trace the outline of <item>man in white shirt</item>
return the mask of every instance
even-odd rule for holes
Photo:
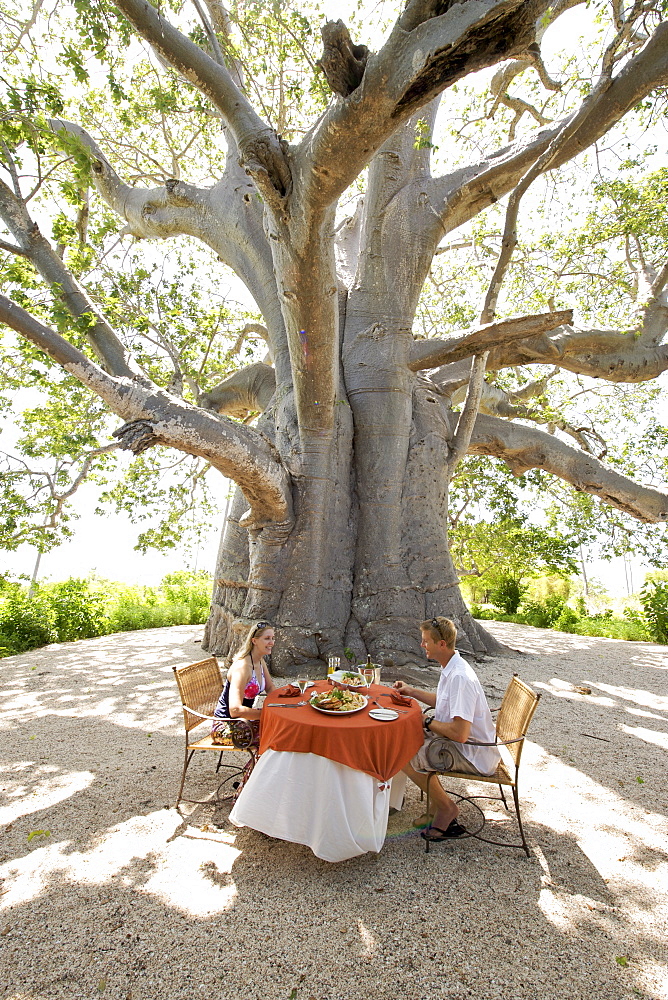
[[[435,708],[435,716],[425,724],[429,734],[422,748],[403,770],[423,791],[427,790],[427,772],[434,770],[434,755],[436,750],[439,769],[463,771],[474,774],[493,775],[501,758],[496,746],[475,746],[468,742],[495,744],[495,727],[482,686],[474,671],[455,649],[457,631],[452,621],[442,616],[421,622],[422,646],[428,659],[437,661],[442,669],[436,693],[413,687],[402,681],[396,681],[394,686],[402,693]],[[420,835],[433,842],[464,836],[467,829],[457,821],[458,807],[436,778],[430,784],[430,796],[436,807],[433,822]]]

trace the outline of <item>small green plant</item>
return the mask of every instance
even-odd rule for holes
[[[101,593],[90,592],[87,580],[71,578],[66,581],[46,586],[43,591],[51,609],[58,640],[62,642],[85,638],[89,638],[104,634],[108,631],[108,624],[104,611],[104,598]]]
[[[668,643],[668,582],[658,581],[651,581],[643,586],[640,595],[640,599],[643,611],[643,618],[651,638],[660,643]]]
[[[12,592],[0,605],[0,646],[7,650],[7,656],[56,642],[58,636],[54,625],[52,613],[47,603],[40,597],[30,600],[24,592],[17,590]]]
[[[506,614],[514,614],[517,612],[526,589],[518,580],[511,577],[505,577],[501,581],[490,593],[490,597],[493,604],[498,607]]]

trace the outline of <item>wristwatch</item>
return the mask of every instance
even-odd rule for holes
[[[427,718],[427,719],[424,724],[424,727],[427,732],[431,732],[431,726],[434,720],[434,716]]]

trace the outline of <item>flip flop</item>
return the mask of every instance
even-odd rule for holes
[[[431,825],[420,832],[420,836],[424,839],[430,842],[440,842],[444,840],[462,837],[468,833],[467,829],[454,819],[445,830],[441,828]],[[431,835],[433,830],[437,835],[435,836]]]

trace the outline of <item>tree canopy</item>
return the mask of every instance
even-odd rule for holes
[[[611,546],[636,544],[638,525],[667,520],[665,428],[652,414],[668,359],[666,173],[652,144],[665,125],[668,31],[663,2],[611,3],[411,0],[382,7],[393,17],[373,26],[365,7],[352,8],[347,24],[324,20],[315,5],[208,0],[152,6],[140,0],[68,4],[37,0],[0,15],[6,28],[0,130],[1,277],[0,320],[5,323],[4,400],[20,385],[38,386],[48,399],[41,419],[66,493],[64,466],[91,458],[101,476],[114,446],[141,456],[125,485],[111,492],[118,503],[149,514],[155,474],[182,454],[163,500],[168,515],[144,533],[146,543],[168,544],[209,468],[231,478],[238,486],[221,543],[207,644],[226,653],[249,621],[268,616],[279,626],[278,661],[303,661],[351,646],[360,653],[419,656],[414,621],[444,611],[459,623],[464,643],[480,652],[494,645],[466,613],[448,546],[450,483],[465,491],[468,455],[502,460],[553,518],[565,509],[573,540],[606,524]],[[3,481],[14,497],[16,530],[30,505],[14,465]],[[36,447],[25,418],[24,454]],[[605,523],[598,501],[615,514]]]

